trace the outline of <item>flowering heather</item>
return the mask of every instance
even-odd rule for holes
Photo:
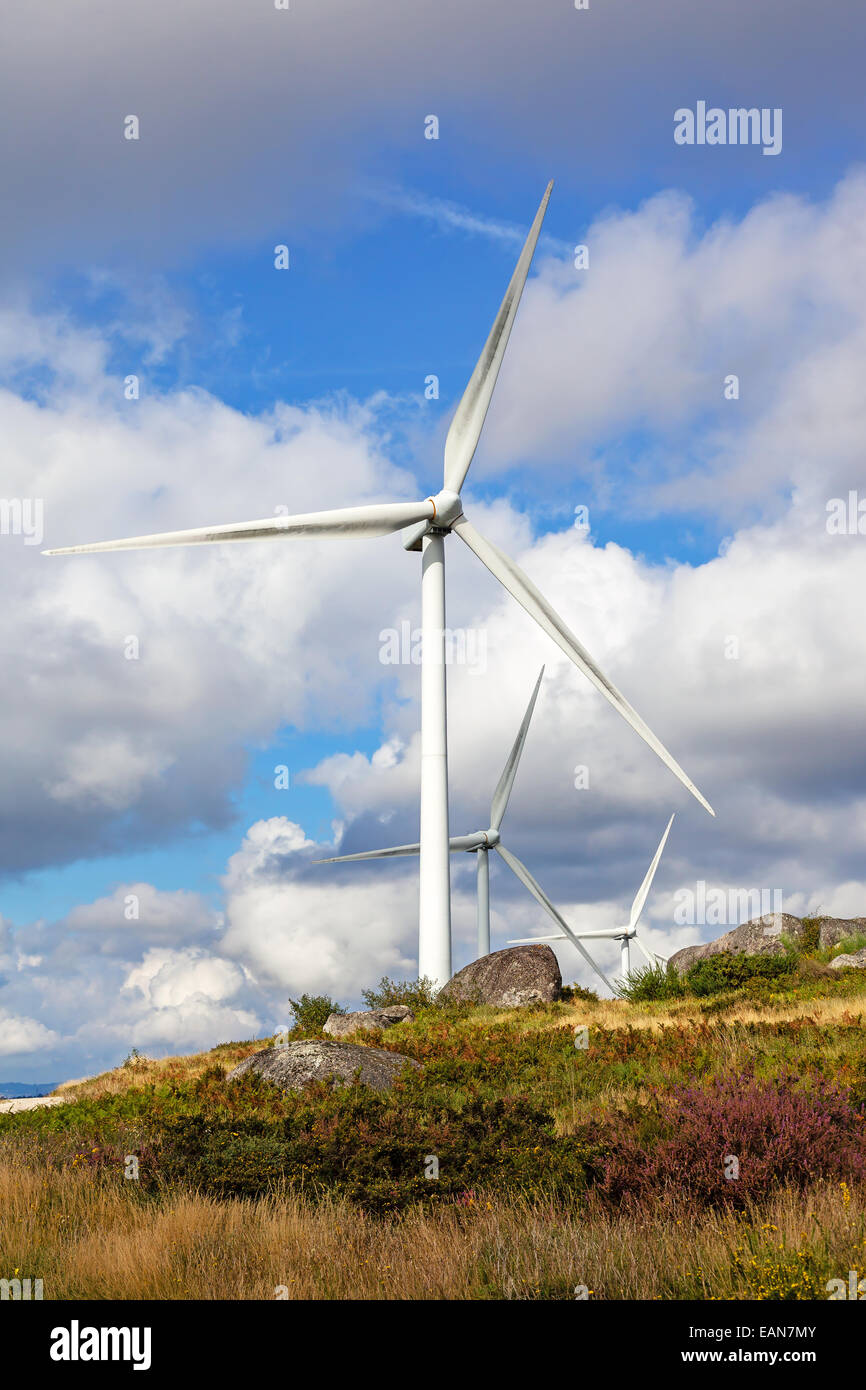
[[[784,1184],[803,1187],[828,1176],[858,1180],[866,1179],[866,1111],[847,1089],[815,1077],[807,1089],[794,1073],[785,1073],[771,1081],[759,1081],[749,1073],[716,1078],[706,1086],[675,1086],[666,1092],[653,1088],[650,1100],[612,1140],[598,1192],[607,1200],[643,1204],[668,1194],[694,1206],[744,1206],[751,1200],[766,1197],[774,1186]]]

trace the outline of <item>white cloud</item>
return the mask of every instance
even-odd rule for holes
[[[686,510],[737,517],[745,507],[778,505],[793,486],[822,506],[834,488],[853,486],[862,473],[862,444],[866,415],[860,387],[866,368],[866,251],[860,231],[866,211],[866,174],[854,171],[822,202],[788,194],[761,201],[739,221],[724,219],[704,229],[695,206],[680,193],[658,193],[634,211],[603,214],[585,232],[591,255],[589,271],[575,271],[570,261],[541,260],[539,275],[527,287],[518,330],[511,342],[473,475],[477,479],[526,458],[584,478],[600,504],[636,517],[646,510]],[[725,378],[732,373],[739,377],[739,400],[724,399]],[[622,448],[631,433],[650,437],[649,443]]]
[[[415,973],[417,888],[403,883],[390,886],[374,875],[345,889],[334,877],[335,866],[311,864],[313,845],[298,827],[280,817],[252,825],[240,850],[230,859],[225,880],[227,926],[220,949],[247,966],[258,984],[267,989],[284,988],[296,998],[301,992],[332,992],[336,998],[358,998],[361,990],[385,974],[403,976]]]
[[[742,458],[726,474],[734,500],[797,488],[764,522],[741,524],[713,561],[658,564],[569,528],[542,537],[509,499],[471,506],[473,520],[522,565],[717,808],[713,822],[455,538],[448,542],[448,625],[485,631],[488,667],[483,677],[456,665],[448,671],[453,832],[485,827],[493,791],[541,663],[548,668],[503,833],[570,919],[592,928],[622,921],[671,809],[679,813],[645,916],[652,943],[665,952],[710,932],[673,926],[674,891],[694,882],[782,889],[787,902],[859,915],[866,832],[866,736],[861,715],[866,653],[860,598],[866,586],[866,540],[826,533],[823,492],[858,477],[865,274],[852,234],[866,205],[863,181],[855,177],[821,207],[781,199],[740,223],[699,235],[683,202],[664,198],[633,215],[609,218],[598,234],[597,278],[578,291],[550,264],[530,287],[491,422],[488,466],[502,466],[531,438],[553,456],[586,404],[593,433],[650,422],[657,446],[688,426],[704,459]],[[330,789],[347,850],[417,839],[419,669],[379,663],[382,626],[418,615],[418,559],[390,541],[292,543],[47,560],[5,535],[0,543],[9,642],[18,658],[0,669],[5,724],[4,861],[15,870],[176,839],[196,825],[226,828],[246,770],[242,747],[268,747],[280,728],[338,732],[342,750],[291,776]],[[58,924],[0,925],[0,967],[11,1036],[62,1037],[84,1064],[126,1045],[204,1046],[278,1022],[289,993],[328,992],[348,1004],[383,974],[405,977],[416,971],[417,864],[312,865],[326,849],[286,817],[264,817],[250,827],[223,881],[225,921],[196,894],[114,883]],[[49,545],[347,503],[418,495],[419,483],[384,459],[386,403],[325,403],[246,417],[201,392],[178,392],[121,407],[92,333],[81,335],[86,370],[71,391],[75,328],[37,319],[7,328],[7,357],[19,331],[31,363],[58,361],[67,375],[35,399],[0,393],[10,495],[45,496]],[[742,396],[736,430],[701,420],[701,390],[735,343],[768,387],[760,401]],[[498,864],[493,881],[495,942],[547,928],[541,912]],[[474,934],[473,860],[454,858],[456,964],[469,957]],[[721,507],[722,491],[700,497],[687,463],[642,484],[645,497]],[[379,748],[357,752],[356,730],[379,726]],[[634,298],[633,346],[617,319]],[[139,920],[124,918],[127,893],[141,896]],[[574,788],[575,765],[589,767],[589,790]],[[566,975],[590,980],[564,947]],[[141,643],[137,662],[123,657],[130,633]],[[615,324],[595,341],[584,330],[595,322]],[[703,333],[716,359],[695,354]],[[615,946],[598,955],[615,966]]]
[[[16,1016],[4,1010],[0,1010],[0,1056],[17,1056],[36,1051],[45,1051],[58,1041],[57,1034],[32,1018]]]
[[[198,949],[174,950],[155,948],[148,951],[140,964],[130,971],[123,983],[123,989],[138,990],[156,1009],[175,1008],[198,996],[210,1001],[221,1002],[237,994],[244,982],[242,972],[231,963]]]
[[[182,943],[187,945],[206,942],[217,934],[222,925],[222,915],[214,910],[199,894],[183,890],[159,890],[147,882],[133,882],[117,886],[112,893],[89,903],[76,906],[67,914],[63,932],[75,934],[86,950],[97,948],[101,956],[113,956],[128,959],[156,942]]]

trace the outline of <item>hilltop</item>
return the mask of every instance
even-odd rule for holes
[[[67,1104],[0,1119],[0,1264],[44,1277],[47,1297],[150,1298],[273,1297],[278,1286],[299,1297],[502,1298],[639,1298],[826,1297],[826,1280],[866,1267],[866,970],[835,971],[803,954],[772,978],[759,975],[672,998],[601,1001],[581,989],[554,1003],[507,1010],[459,1005],[420,1007],[414,1021],[352,1039],[418,1060],[387,1094],[317,1085],[286,1095],[252,1075],[227,1084],[226,1073],[273,1038],[230,1042],[202,1054],[154,1061],[135,1057],[108,1073],[57,1088]],[[643,992],[665,989],[662,971]],[[323,1036],[316,1027],[296,1030],[298,1036]]]

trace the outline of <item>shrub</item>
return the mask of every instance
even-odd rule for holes
[[[617,986],[616,992],[619,997],[633,1003],[666,1001],[682,997],[685,991],[682,979],[676,969],[669,962],[665,965],[647,966],[630,972],[627,978]]]
[[[735,1280],[744,1290],[744,1297],[755,1300],[788,1301],[811,1301],[827,1298],[827,1269],[820,1264],[814,1251],[802,1247],[790,1251],[780,1242],[775,1249],[758,1248],[755,1253],[736,1249],[732,1254],[731,1272]],[[757,1244],[752,1236],[751,1245]]]
[[[475,1098],[458,1111],[444,1106],[428,1112],[404,1094],[384,1096],[360,1087],[331,1092],[324,1084],[290,1100],[288,1116],[206,1116],[202,1114],[165,1117],[160,1134],[163,1179],[218,1197],[258,1197],[284,1182],[313,1196],[326,1192],[343,1195],[374,1213],[402,1210],[413,1203],[469,1202],[481,1188],[569,1198],[585,1188],[592,1161],[588,1143],[555,1134],[553,1117],[524,1097],[490,1100]]]
[[[717,1078],[707,1087],[677,1086],[667,1093],[655,1091],[649,1104],[631,1116],[631,1134],[620,1118],[614,1131],[610,1125],[610,1146],[600,1193],[611,1202],[656,1203],[665,1190],[700,1207],[729,1206],[744,1208],[751,1200],[767,1196],[774,1185],[786,1183],[801,1188],[824,1177],[866,1179],[866,1139],[863,1109],[846,1089],[816,1078],[809,1089],[791,1072],[761,1083],[751,1073]],[[740,1173],[735,1179],[725,1176],[728,1156],[736,1157]]]
[[[295,1027],[292,1031],[296,1035],[320,1032],[331,1013],[344,1014],[345,1009],[326,995],[311,996],[305,993],[297,1000],[288,999],[295,1021]]]
[[[559,999],[564,1002],[582,1002],[595,1003],[599,1002],[599,997],[596,992],[575,983],[569,986],[563,986],[560,992]]]
[[[803,955],[812,955],[819,949],[820,941],[820,927],[821,919],[819,915],[802,918],[802,932],[799,943],[800,950]]]
[[[744,953],[722,953],[704,958],[695,962],[685,973],[684,982],[687,991],[695,996],[703,997],[738,988],[752,982],[775,980],[786,974],[791,974],[797,963],[797,956],[787,951],[779,954],[765,955],[751,955]]]
[[[830,954],[830,958],[832,959],[841,954],[852,954],[866,947],[866,934],[862,933],[855,933],[854,935],[845,939],[832,948]]]
[[[437,986],[427,976],[414,981],[396,982],[385,976],[380,981],[378,986],[374,989],[362,991],[362,998],[369,1009],[379,1009],[395,1005],[405,1005],[414,1011],[434,1006]]]

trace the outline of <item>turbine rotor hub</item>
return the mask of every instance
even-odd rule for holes
[[[485,832],[486,847],[493,847],[500,842],[500,835],[498,830],[490,828]]]
[[[459,494],[444,489],[430,499],[435,510],[431,523],[437,529],[449,530],[451,526],[462,514],[462,504]]]

